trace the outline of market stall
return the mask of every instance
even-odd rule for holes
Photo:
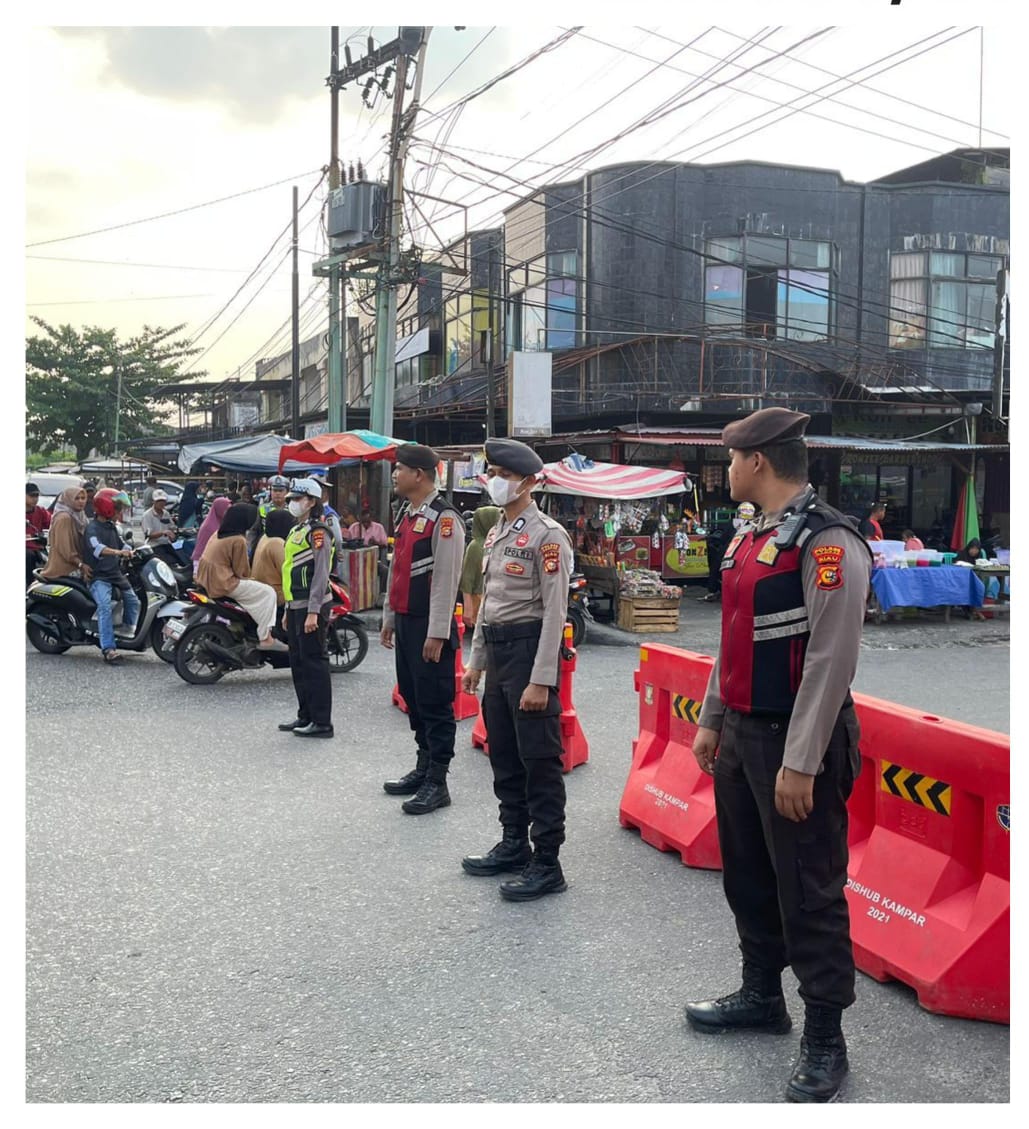
[[[644,600],[674,602],[677,622],[679,590],[662,581],[693,576],[706,577],[706,543],[696,524],[691,485],[679,471],[594,462],[575,454],[543,468],[541,489],[546,498],[543,507],[568,530],[575,552],[576,567],[586,578],[595,596],[600,593],[610,597],[614,619],[618,602],[625,601],[627,611],[636,600],[642,610]],[[623,626],[635,621],[636,617],[622,613]],[[639,616],[655,625],[660,615]],[[670,630],[675,628],[652,626],[652,630]]]

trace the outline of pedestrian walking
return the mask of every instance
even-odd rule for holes
[[[288,634],[291,669],[298,706],[296,718],[277,727],[301,737],[333,738],[331,679],[326,644],[330,592],[329,578],[334,552],[332,536],[323,519],[320,484],[309,478],[294,480],[290,493],[289,509],[296,523],[286,538],[282,569],[282,581],[286,610],[283,625]]]
[[[408,718],[417,746],[415,768],[399,779],[384,782],[384,790],[391,795],[412,795],[401,806],[405,813],[419,816],[452,803],[446,780],[453,754],[456,728],[453,709],[455,693],[455,653],[459,644],[454,614],[464,550],[464,528],[458,513],[435,488],[438,457],[431,448],[414,443],[398,447],[394,477],[396,490],[406,502],[397,521],[393,556],[388,576],[381,634],[381,645],[395,651],[397,685],[408,709]]]
[[[785,1090],[788,1102],[825,1102],[834,1099],[849,1068],[841,1012],[854,1002],[855,973],[844,888],[847,874],[847,801],[859,768],[858,725],[850,690],[856,667],[872,562],[870,548],[844,515],[823,503],[807,480],[808,452],[802,436],[810,416],[773,407],[729,424],[721,435],[731,454],[729,477],[731,498],[756,502],[762,512],[755,522],[742,527],[726,548],[722,564],[722,639],[701,711],[693,751],[702,771],[712,775],[726,899],[735,917],[742,956],[742,987],[728,996],[686,1004],[687,1021],[697,1031],[714,1033],[745,1029],[785,1034],[792,1027],[781,985],[781,972],[788,963],[798,978],[806,1012],[800,1054]]]
[[[511,439],[490,439],[485,443],[489,495],[503,513],[485,539],[483,554],[484,592],[462,689],[474,694],[484,670],[486,674],[483,708],[489,740],[490,763],[504,837],[486,855],[464,857],[461,867],[471,875],[492,875],[507,871],[521,871],[518,877],[500,884],[499,892],[504,899],[522,901],[567,889],[558,855],[565,836],[565,795],[561,759],[559,668],[573,555],[569,536],[557,522],[540,511],[530,495],[543,462],[529,446]]]

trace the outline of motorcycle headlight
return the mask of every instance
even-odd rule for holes
[[[155,570],[157,576],[164,584],[174,588],[175,586],[175,577],[170,567],[162,560],[159,559],[155,561],[156,568]]]

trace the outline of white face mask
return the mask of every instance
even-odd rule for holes
[[[498,506],[504,507],[514,502],[518,496],[520,487],[525,479],[516,481],[494,476],[487,481],[487,490],[493,503]]]
[[[288,503],[288,509],[291,515],[297,518],[303,517],[307,512],[309,507],[308,503],[295,498]]]

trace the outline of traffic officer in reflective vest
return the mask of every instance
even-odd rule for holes
[[[326,639],[330,599],[329,576],[334,551],[331,535],[323,520],[320,486],[310,478],[295,479],[290,493],[289,510],[297,523],[286,538],[282,574],[285,609],[283,626],[287,629],[291,669],[298,705],[297,718],[278,727],[302,737],[332,738],[334,732],[331,717],[331,678],[326,647]]]
[[[743,525],[727,546],[722,563],[722,643],[701,710],[693,751],[702,771],[712,774],[726,898],[736,920],[742,956],[742,987],[728,996],[685,1005],[688,1023],[699,1032],[745,1029],[784,1034],[792,1026],[781,987],[781,972],[788,963],[798,978],[806,1012],[800,1054],[785,1090],[788,1102],[825,1102],[834,1099],[849,1068],[840,1016],[854,1000],[855,975],[844,887],[847,875],[847,801],[859,768],[858,725],[849,688],[856,669],[872,560],[868,547],[845,517],[822,501],[807,482],[808,460],[803,434],[809,415],[772,407],[727,425],[721,436],[731,455],[729,478],[732,499],[753,502],[762,510],[754,522]]]
[[[258,508],[258,518],[247,532],[246,539],[248,554],[252,557],[258,543],[265,532],[266,526],[266,519],[269,513],[278,510],[287,510],[288,504],[289,480],[284,475],[274,475],[269,480],[269,500],[262,502]]]
[[[435,488],[438,455],[429,447],[407,443],[398,448],[394,481],[397,492],[407,500],[399,515],[383,613],[382,646],[395,649],[397,683],[408,709],[408,718],[417,743],[417,766],[400,779],[384,782],[386,793],[413,796],[401,805],[406,814],[425,814],[451,803],[446,778],[454,752],[456,728],[453,709],[455,693],[455,659],[458,637],[454,615],[464,551],[464,528],[460,515]]]
[[[485,669],[486,683],[483,707],[503,839],[485,855],[464,857],[462,868],[471,875],[492,875],[506,871],[520,872],[519,876],[500,884],[500,895],[509,900],[524,901],[567,889],[558,857],[565,835],[565,793],[561,761],[559,665],[567,607],[573,548],[566,532],[557,522],[540,512],[530,494],[543,462],[531,448],[512,439],[490,439],[485,443],[489,494],[504,513],[485,539],[483,558],[484,590],[463,688],[473,694]]]

